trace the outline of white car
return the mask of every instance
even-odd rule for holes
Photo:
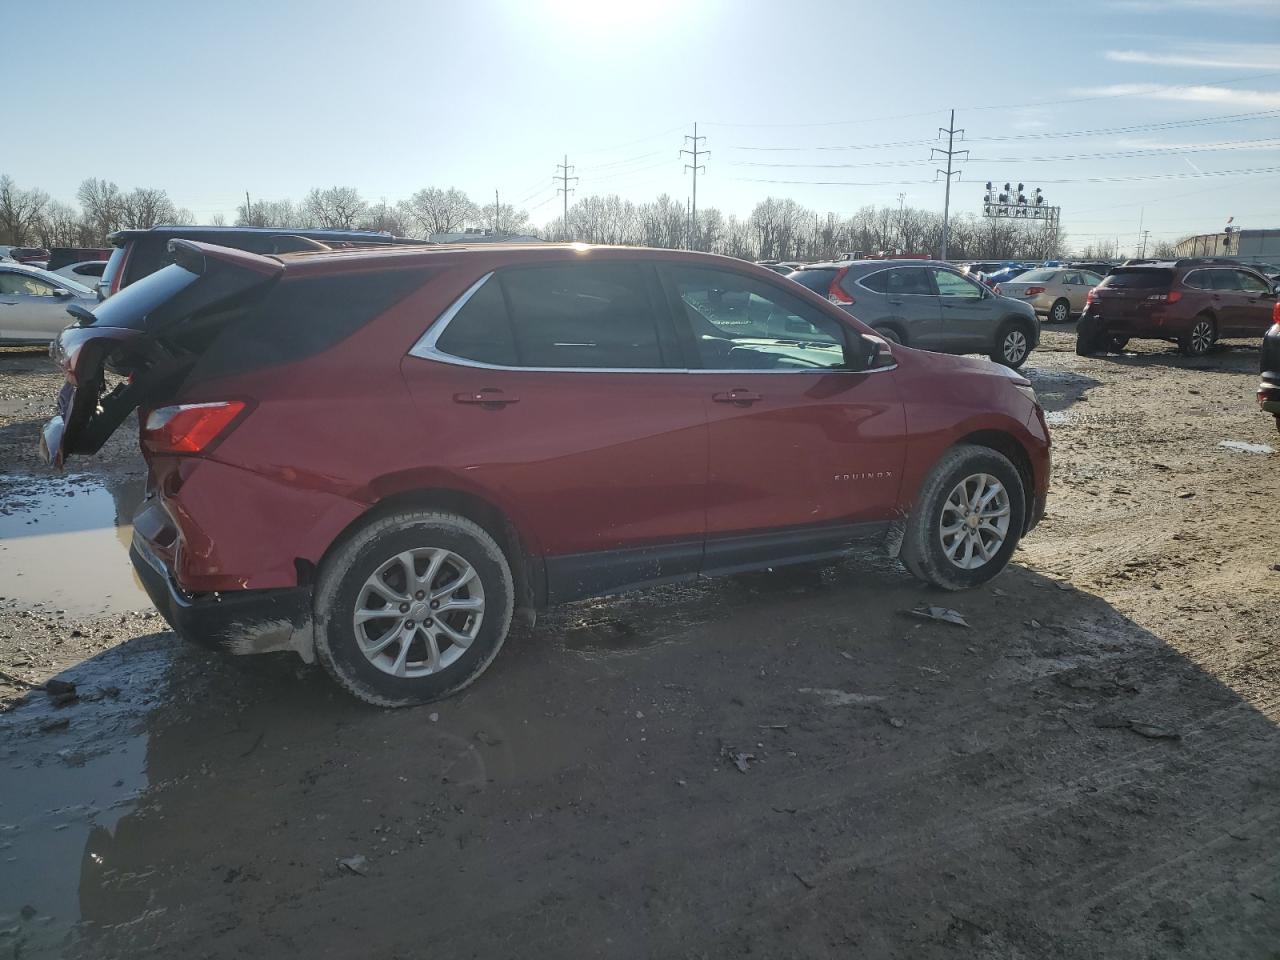
[[[68,307],[76,304],[90,310],[98,304],[96,294],[84,285],[58,274],[10,261],[0,261],[0,343],[39,343],[51,341],[72,321],[67,312]]]
[[[89,260],[66,265],[51,272],[94,290],[102,276],[107,260]]]

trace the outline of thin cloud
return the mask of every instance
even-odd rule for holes
[[[1232,48],[1226,47],[1210,52],[1161,53],[1137,50],[1107,50],[1104,54],[1105,59],[1113,62],[1149,65],[1202,68],[1265,70],[1280,68],[1280,49],[1254,46]]]
[[[1261,91],[1209,86],[1189,86],[1173,87],[1141,83],[1135,84],[1115,84],[1101,87],[1085,88],[1076,92],[1082,97],[1139,97],[1148,99],[1208,104],[1255,110],[1280,109],[1280,91]]]
[[[1117,9],[1138,12],[1166,12],[1172,9],[1177,9],[1212,12],[1221,14],[1234,13],[1246,15],[1271,16],[1280,15],[1280,4],[1276,4],[1274,0],[1118,0],[1113,6]]]

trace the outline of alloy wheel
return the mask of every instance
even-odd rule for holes
[[[357,594],[353,623],[359,648],[369,662],[381,671],[395,677],[412,678],[437,673],[457,661],[477,638],[485,611],[484,588],[474,567],[458,554],[445,549],[426,547],[401,552],[380,565],[367,579]]]
[[[1199,355],[1208,351],[1213,342],[1213,326],[1208,320],[1201,320],[1196,323],[1192,329],[1190,339],[1193,353]]]
[[[997,555],[1008,537],[1011,512],[1009,493],[997,477],[985,473],[967,476],[955,486],[945,501],[939,522],[939,535],[944,552],[950,562],[961,569],[972,570],[984,566]]]
[[[1014,328],[1007,332],[1002,342],[1002,355],[1008,363],[1014,364],[1020,363],[1027,354],[1028,346],[1027,338],[1021,329]]]
[[[1064,323],[1069,319],[1069,307],[1064,303],[1060,302],[1054,305],[1052,318],[1055,322]]]

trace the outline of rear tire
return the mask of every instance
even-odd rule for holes
[[[1212,317],[1205,315],[1195,317],[1189,331],[1178,340],[1179,350],[1187,357],[1201,357],[1208,353],[1213,347],[1216,342],[1217,336],[1216,325]]]
[[[992,579],[1004,569],[1018,543],[1025,524],[1026,500],[1022,478],[1007,457],[991,448],[964,444],[949,449],[935,466],[923,484],[907,522],[900,557],[907,569],[920,580],[948,590],[968,589]],[[981,504],[981,497],[992,497],[986,504]],[[970,510],[975,498],[980,504]],[[976,526],[968,516],[977,516]]]
[[[1051,307],[1048,318],[1051,322],[1060,323],[1067,323],[1070,319],[1070,303],[1065,299],[1058,299]]]
[[[1081,356],[1092,356],[1100,351],[1102,337],[1097,328],[1097,321],[1092,317],[1086,314],[1081,316],[1077,324],[1076,355]]]
[[[899,345],[903,345],[903,339],[902,335],[892,328],[888,327],[873,328],[875,333],[891,343]]]
[[[360,699],[377,706],[396,707],[427,703],[455,693],[474,681],[490,664],[508,636],[514,608],[514,587],[510,566],[502,550],[487,531],[464,517],[443,512],[401,511],[377,519],[353,534],[322,564],[315,594],[315,642],[318,659],[336,682]]]
[[[1112,336],[1106,339],[1106,345],[1109,352],[1118,353],[1122,353],[1130,338],[1117,336]]]
[[[992,360],[1015,370],[1023,364],[1031,352],[1032,332],[1027,324],[1021,321],[1012,321],[1002,327],[990,356]]]

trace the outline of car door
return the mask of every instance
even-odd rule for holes
[[[992,347],[999,318],[996,307],[1001,301],[979,284],[951,270],[933,267],[928,268],[937,287],[942,319],[942,335],[940,349],[962,353],[988,353]]]
[[[430,420],[420,425],[425,465],[446,470],[515,513],[536,542],[529,547],[545,557],[548,594],[554,602],[607,592],[616,587],[696,575],[702,555],[707,469],[707,427],[701,387],[687,373],[654,269],[640,260],[594,259],[586,262],[504,267],[479,279],[427,332],[402,363],[402,372],[416,404]]]
[[[20,271],[0,270],[0,336],[12,340],[39,340],[54,339],[69,321],[65,311],[69,297],[57,295],[55,286],[41,278]]]
[[[1209,291],[1210,299],[1216,317],[1218,337],[1233,336],[1241,321],[1245,298],[1237,280],[1236,271],[1228,268],[1218,268],[1207,271],[1210,287]]]
[[[905,448],[904,412],[893,370],[853,370],[845,367],[845,340],[858,335],[851,326],[764,279],[720,267],[703,267],[671,262],[660,268],[692,371],[689,379],[697,385],[708,419],[707,542],[704,570],[720,572],[764,561],[832,554],[857,539],[882,533],[896,506]],[[719,305],[745,297],[749,302],[747,324],[740,323]]]
[[[1272,323],[1272,312],[1277,299],[1274,289],[1264,278],[1245,270],[1235,270],[1237,285],[1241,292],[1241,302],[1239,306],[1239,316],[1235,323],[1236,335],[1248,337],[1262,336]]]
[[[922,267],[894,267],[874,272],[858,280],[858,284],[882,296],[881,316],[873,318],[861,313],[856,305],[852,308],[854,314],[872,327],[891,326],[900,329],[905,342],[911,346],[924,349],[937,349],[943,338],[941,310],[936,293],[927,270]]]

